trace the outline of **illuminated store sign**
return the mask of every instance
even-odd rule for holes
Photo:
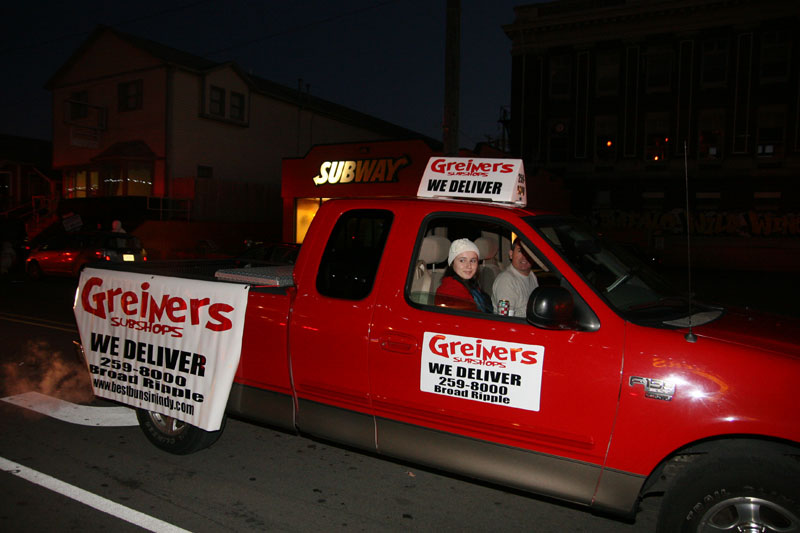
[[[397,172],[411,163],[407,155],[399,158],[391,158],[356,160],[338,161],[326,161],[321,164],[318,175],[313,178],[314,182],[317,186],[328,184],[369,183],[381,182],[386,183],[398,181]]]

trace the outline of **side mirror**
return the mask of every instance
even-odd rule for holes
[[[528,299],[526,317],[529,324],[546,329],[571,329],[575,327],[575,307],[573,297],[567,289],[559,286],[539,286],[533,291]]]

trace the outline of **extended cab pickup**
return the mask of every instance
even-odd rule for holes
[[[800,327],[791,319],[691,302],[662,283],[657,275],[574,219],[491,202],[384,198],[327,201],[316,214],[294,266],[218,272],[213,285],[244,285],[246,305],[239,357],[225,411],[234,416],[583,505],[631,517],[643,496],[664,493],[658,528],[664,532],[717,530],[794,531],[800,529],[800,409],[795,387],[800,379]],[[539,285],[530,296],[525,318],[434,305],[433,295],[447,263],[447,244],[457,238],[479,239],[501,249],[496,265],[481,252],[487,292],[495,272],[506,266],[510,240],[520,238],[532,260]],[[105,362],[88,364],[98,393],[97,379],[125,378],[135,387],[185,401],[202,399],[178,373],[209,374],[204,355],[185,350],[170,363],[168,348],[113,349],[114,342],[127,346],[145,327],[117,320],[119,339],[106,342],[80,327],[87,359],[101,351]],[[215,442],[223,428],[201,429],[164,403],[146,404],[141,393],[125,402],[137,407],[143,431],[159,447],[175,453],[194,452]],[[105,275],[124,273],[88,268],[81,280],[75,309],[112,301],[113,291],[98,293]],[[214,307],[214,298],[173,305],[160,317],[180,320]],[[123,317],[137,313],[135,294],[125,304],[122,291],[116,306],[106,305],[103,311]],[[211,326],[224,324],[226,308],[219,307]],[[161,329],[162,344],[174,338]]]

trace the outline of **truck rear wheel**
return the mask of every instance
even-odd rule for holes
[[[732,456],[702,461],[680,476],[665,494],[659,517],[658,532],[663,533],[700,533],[725,531],[792,532],[800,532],[800,490],[797,480],[800,473],[794,458],[778,454],[763,454],[757,445],[745,456]]]
[[[179,455],[184,455],[196,452],[209,447],[217,441],[223,431],[227,417],[223,417],[222,425],[218,431],[206,431],[197,427],[165,415],[143,409],[137,409],[137,418],[140,426],[146,437],[157,447],[167,452]]]

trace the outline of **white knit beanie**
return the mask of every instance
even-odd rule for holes
[[[462,239],[458,239],[452,242],[449,250],[448,261],[448,265],[451,265],[455,258],[462,253],[471,251],[472,252],[479,256],[480,255],[478,247],[471,241],[468,239],[464,238]]]

